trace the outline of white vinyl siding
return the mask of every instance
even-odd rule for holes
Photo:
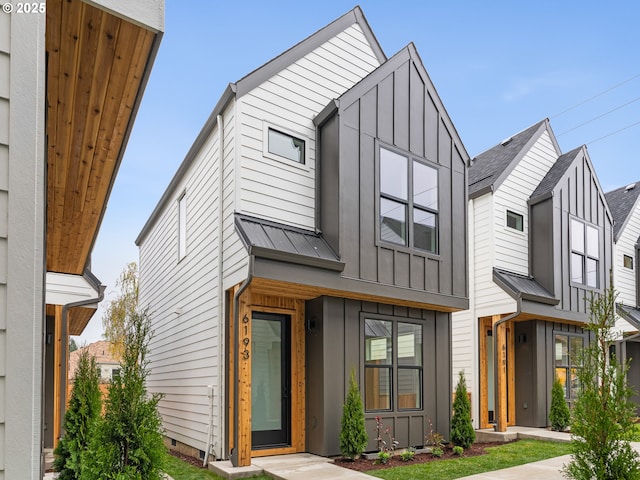
[[[204,143],[176,191],[179,197],[186,191],[188,205],[186,221],[188,228],[188,254],[179,262],[166,260],[175,257],[178,243],[179,207],[178,197],[167,203],[167,207],[140,246],[140,306],[149,306],[153,324],[154,336],[150,345],[151,371],[147,382],[150,391],[165,393],[159,405],[167,436],[183,443],[203,449],[206,441],[209,402],[207,385],[224,385],[224,379],[219,377],[219,364],[224,361],[224,352],[218,350],[220,333],[224,322],[218,311],[218,246],[219,156],[218,132],[216,127]],[[213,426],[222,426],[225,419],[218,416],[222,410],[220,390],[215,389]],[[223,440],[221,428],[214,428],[215,451],[219,454]]]
[[[358,25],[353,25],[239,99],[237,113],[238,142],[241,165],[241,170],[237,172],[237,181],[241,183],[238,192],[238,212],[309,229],[315,228],[315,130],[313,119],[331,100],[338,97],[378,66],[379,62]],[[281,127],[285,132],[298,136],[307,142],[305,165],[277,161],[263,156],[265,123],[275,128]]]
[[[44,298],[45,190],[46,157],[45,130],[45,15],[21,15],[1,13],[0,18],[0,353],[0,467],[0,480],[11,479],[40,480],[43,474],[40,470],[43,420],[42,415],[43,389],[42,367],[43,351]]]
[[[495,254],[495,267],[526,275],[529,275],[528,254],[528,238],[529,234],[528,213],[528,201],[531,195],[554,164],[558,154],[550,138],[546,130],[518,163],[494,194]],[[508,227],[506,223],[506,215],[507,209],[523,216],[523,232]]]
[[[636,203],[636,208],[631,212],[627,223],[624,229],[621,233],[614,247],[614,259],[613,264],[614,284],[618,294],[617,301],[630,307],[634,307],[638,306],[636,296],[636,269],[639,267],[636,256],[635,246],[640,235],[640,207]],[[616,329],[623,331],[629,331],[636,330],[629,323],[618,317],[616,324]],[[623,255],[633,258],[633,270],[623,266]]]

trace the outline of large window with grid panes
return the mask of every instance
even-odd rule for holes
[[[425,251],[431,253],[438,253],[438,172],[437,167],[424,159],[396,149],[379,145],[378,179],[379,191],[379,239],[383,242]]]
[[[376,411],[386,411],[419,410],[423,408],[423,329],[421,324],[377,318],[364,318],[364,362],[365,380],[364,384],[365,410],[369,412]]]
[[[570,224],[571,262],[570,261],[571,274],[571,279],[572,283],[584,285],[588,287],[599,288],[600,242],[600,230],[594,225],[575,218],[571,218]]]

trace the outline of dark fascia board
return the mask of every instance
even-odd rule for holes
[[[498,273],[494,267],[493,274],[493,281],[514,299],[518,301],[525,300],[536,303],[554,306],[559,304],[561,300],[554,298],[549,298],[523,292],[517,290]]]
[[[142,242],[159,217],[161,213],[174,194],[176,189],[185,173],[189,168],[205,142],[210,135],[217,124],[217,118],[223,111],[236,95],[236,84],[230,83],[227,87],[187,153],[185,157],[153,211],[134,242],[139,247]]]
[[[509,175],[512,173],[515,168],[545,131],[549,132],[558,153],[559,154],[560,150],[547,117],[540,125],[540,127],[508,165],[497,177],[490,186],[490,192],[495,192]],[[468,198],[473,199],[488,193],[487,188],[486,187],[470,194]],[[524,130],[513,135],[514,136],[524,131]]]
[[[288,262],[279,262],[265,258],[256,258],[254,264],[254,278],[260,278],[283,281],[347,292],[388,298],[391,305],[396,300],[404,300],[439,307],[434,309],[444,311],[457,311],[469,309],[469,298],[411,289],[407,287],[396,286],[344,276],[338,272],[325,269],[311,269],[305,266]]]
[[[360,7],[356,6],[355,8],[292,47],[236,82],[237,86],[237,96],[240,97],[258,86],[276,74],[297,61],[355,23],[359,24],[380,63],[386,62],[386,57],[370,27]]]
[[[627,321],[627,322],[638,330],[640,330],[640,323],[637,319],[640,318],[640,311],[632,307],[628,307],[620,303],[616,303],[616,312]],[[638,311],[638,318],[635,317],[629,313],[630,310],[634,310]]]
[[[431,79],[427,72],[414,44],[411,42],[369,74],[340,96],[337,102],[340,110],[345,109],[358,99],[374,85],[378,83],[389,74],[390,71],[394,71],[404,63],[410,60],[414,61],[417,67],[418,72],[426,86],[447,128],[451,132],[455,145],[461,149],[460,154],[465,164],[468,164],[470,157]]]
[[[523,299],[521,306],[521,313],[529,315],[529,316],[542,317],[549,320],[565,322],[571,322],[585,324],[589,323],[589,318],[588,314],[567,311],[559,309],[554,306],[540,303],[535,301],[531,301]]]
[[[554,193],[553,191],[545,193],[546,194],[540,195],[535,198],[530,198],[527,202],[529,206],[532,206],[547,200],[554,197]]]
[[[314,126],[319,127],[330,118],[338,111],[339,107],[339,100],[334,99],[326,106],[323,109],[313,120]]]
[[[258,258],[262,258],[272,260],[279,262],[293,263],[294,264],[340,272],[344,270],[345,262],[331,260],[292,253],[251,245],[248,249],[249,255],[253,255]]]
[[[493,184],[485,186],[483,188],[469,194],[468,197],[470,200],[478,198],[488,193],[493,194],[494,190]]]

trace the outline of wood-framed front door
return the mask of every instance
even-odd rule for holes
[[[239,286],[228,291],[229,318],[228,327],[228,399],[227,434],[229,451],[236,447],[238,466],[249,466],[253,457],[304,452],[306,443],[305,432],[306,423],[305,376],[305,301],[300,299],[263,293],[249,286],[240,296],[238,314],[238,338],[235,337],[233,297]],[[259,392],[260,376],[265,374],[252,367],[255,354],[256,360],[270,356],[272,365],[277,365],[280,354],[279,371],[280,387],[285,387],[285,392],[280,391],[279,414],[276,388],[271,388],[269,392],[271,404],[268,411],[259,412],[261,399],[267,394],[265,389]],[[278,343],[275,339],[278,328],[285,333],[277,349]],[[238,407],[236,412],[234,399],[234,388],[238,389]],[[234,429],[237,424],[238,445],[234,447]],[[234,363],[236,358],[240,361],[237,367],[238,375],[236,379]],[[262,420],[251,418],[262,413],[266,414]],[[279,415],[284,421],[280,426],[276,426]],[[265,333],[267,327],[271,330],[271,334]],[[276,328],[276,318],[281,324]],[[267,418],[267,423],[258,424]]]
[[[497,424],[497,431],[505,431],[507,426],[515,425],[515,359],[514,350],[515,346],[513,322],[500,323],[497,329],[497,343],[493,337],[493,325],[501,319],[500,314],[489,317],[483,317],[479,319],[480,336],[479,334],[480,359],[480,428],[491,428]],[[498,363],[497,380],[498,384],[496,389],[496,377],[494,371],[496,345],[498,350]],[[501,401],[496,401],[496,394]]]

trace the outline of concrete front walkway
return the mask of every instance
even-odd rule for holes
[[[229,479],[244,478],[263,473],[277,480],[368,480],[375,478],[365,474],[336,466],[331,459],[306,453],[296,454],[253,458],[251,466],[234,468],[229,461],[213,462],[209,463],[209,469],[221,477]]]

